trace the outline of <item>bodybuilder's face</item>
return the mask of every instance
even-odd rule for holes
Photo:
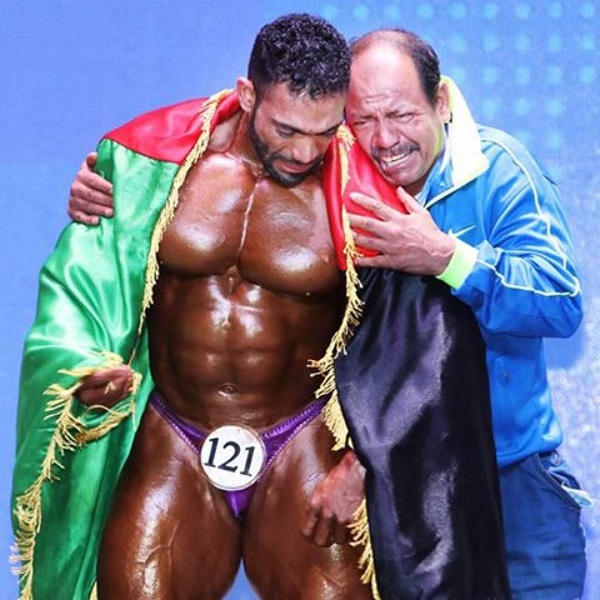
[[[362,148],[369,153],[385,178],[395,186],[402,186],[413,195],[419,192],[443,146],[444,140],[444,123],[448,121],[450,116],[446,86],[442,83],[433,105],[425,95],[415,66],[411,58],[397,49],[386,45],[376,44],[355,57],[352,63],[350,87],[346,109],[346,118]]]
[[[316,99],[312,99],[306,94],[297,95],[290,93],[287,84],[273,84],[266,88],[252,110],[249,129],[249,136],[267,171],[274,180],[283,186],[290,187],[298,184],[309,175],[319,169],[328,146],[343,118],[345,95],[341,94]]]

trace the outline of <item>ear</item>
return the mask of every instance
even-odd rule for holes
[[[256,102],[256,95],[254,85],[250,79],[243,77],[238,77],[236,84],[236,90],[238,94],[240,102],[240,106],[244,112],[249,113],[254,109]]]
[[[452,120],[450,106],[449,90],[448,86],[446,82],[442,81],[439,86],[439,88],[436,97],[436,104],[438,113],[440,117],[445,124],[450,122]]]

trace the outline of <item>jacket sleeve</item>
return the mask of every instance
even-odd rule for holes
[[[472,308],[482,328],[493,334],[510,334],[527,337],[568,337],[577,329],[582,317],[580,284],[574,263],[571,238],[556,185],[523,148],[520,155],[505,148],[493,154],[488,173],[475,182],[475,201],[479,203],[479,227],[484,237],[471,246],[461,241],[457,246],[458,261],[471,262],[471,267],[463,280],[454,286],[453,293]]]

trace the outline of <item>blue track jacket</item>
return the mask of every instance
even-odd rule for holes
[[[533,453],[555,449],[562,441],[560,426],[552,406],[544,356],[543,337],[568,337],[574,333],[582,318],[580,284],[573,262],[573,248],[556,184],[518,141],[502,131],[476,125],[458,88],[449,78],[443,78],[450,89],[452,121],[448,126],[445,148],[417,199],[427,208],[440,229],[457,238],[457,249],[448,268],[439,278],[451,286],[453,294],[469,306],[475,314],[487,347],[487,364],[490,381],[494,434],[499,464],[502,468]]]

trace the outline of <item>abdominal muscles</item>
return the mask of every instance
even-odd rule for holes
[[[157,388],[174,410],[204,430],[234,422],[258,428],[268,427],[296,413],[313,400],[321,378],[312,376],[307,364],[309,360],[321,358],[339,321],[340,304],[336,292],[326,295],[299,297],[270,291],[228,274],[197,278],[162,277],[155,291],[155,301],[148,318],[152,374]]]

